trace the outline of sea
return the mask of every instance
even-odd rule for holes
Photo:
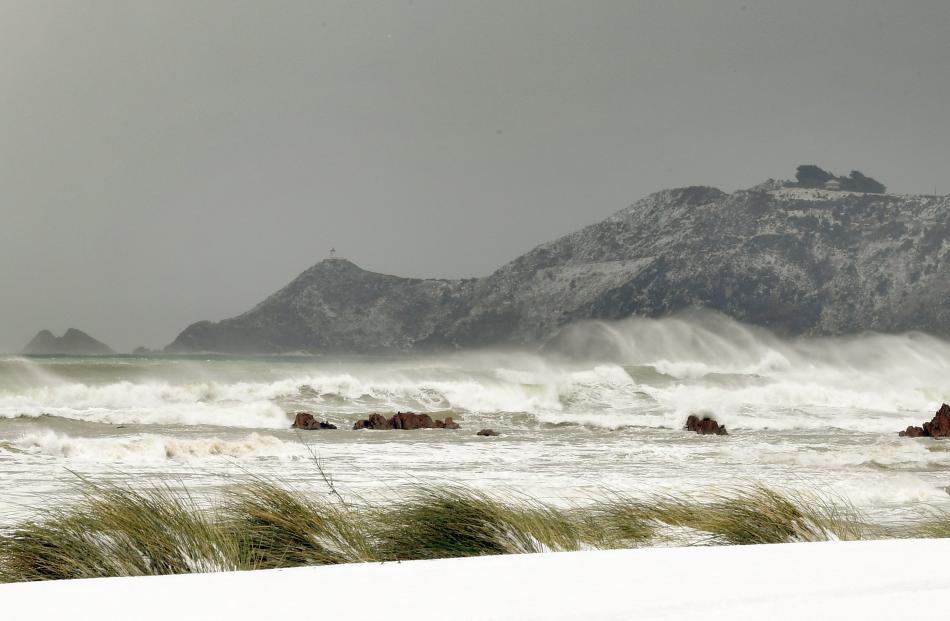
[[[312,494],[338,494],[369,501],[399,498],[422,485],[466,485],[490,493],[528,495],[552,503],[578,503],[616,493],[634,496],[704,494],[756,482],[780,489],[827,493],[846,500],[875,519],[891,520],[950,505],[950,440],[901,438],[897,431],[930,419],[941,404],[950,400],[950,342],[921,333],[787,339],[717,314],[696,312],[667,318],[583,323],[570,328],[544,347],[487,349],[426,355],[232,357],[211,355],[62,357],[9,355],[0,357],[0,527],[45,508],[69,506],[87,483],[115,483],[136,488],[167,486],[209,497],[261,476]],[[459,430],[375,431],[352,429],[354,422],[376,412],[387,416],[398,411],[427,412],[435,418],[454,417]],[[728,428],[728,436],[702,436],[683,430],[690,414],[712,417]],[[302,432],[290,428],[296,411],[308,411],[340,429]],[[475,435],[483,427],[499,432],[496,438]]]

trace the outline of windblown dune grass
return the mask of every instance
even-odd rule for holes
[[[898,529],[892,529],[892,536],[911,538],[950,538],[950,513],[934,509],[919,511],[909,523]]]
[[[710,534],[715,543],[741,545],[836,540],[854,540],[874,538],[872,529],[855,508],[846,500],[832,495],[800,492],[780,492],[765,486],[755,484],[735,490],[716,493],[710,501],[700,504],[681,499],[667,497],[654,502],[649,508],[660,522],[673,526],[682,526]]]
[[[83,499],[78,505],[64,510],[56,509],[43,511],[36,519],[22,523],[0,538],[0,581],[14,581],[170,574],[236,570],[247,566],[238,539],[212,515],[203,510],[186,494],[177,493],[169,488],[141,491],[116,486],[104,487],[83,484]]]
[[[257,568],[267,568],[359,562],[377,560],[377,552],[366,530],[367,521],[361,510],[335,503],[317,501],[305,495],[297,494],[275,484],[262,481],[257,481],[228,493],[222,509],[222,526],[238,544],[242,552],[241,558]]]
[[[742,486],[708,495],[701,500],[668,496],[631,498],[605,492],[603,500],[559,508],[520,494],[492,495],[462,487],[421,487],[404,500],[382,504],[347,505],[339,494],[318,497],[293,491],[275,482],[256,480],[226,492],[213,507],[204,507],[182,490],[167,488],[145,491],[84,483],[81,501],[64,509],[46,510],[0,535],[0,582],[222,571],[375,561],[419,559],[686,544],[725,545],[878,538],[884,536],[921,536],[942,537],[950,535],[950,516],[930,516],[922,523],[887,531],[869,524],[847,501],[830,495],[781,492],[759,485]]]
[[[381,557],[388,560],[421,559],[576,550],[583,548],[582,528],[574,515],[526,497],[498,500],[480,492],[463,488],[422,488],[405,501],[377,510],[376,542]]]

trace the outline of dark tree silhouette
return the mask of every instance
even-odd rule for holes
[[[801,165],[797,167],[796,179],[801,187],[824,187],[825,183],[835,178],[832,174],[815,165]]]
[[[853,170],[848,178],[843,177],[839,178],[841,185],[841,189],[851,191],[869,193],[886,193],[886,187],[875,179],[866,176],[859,171]]]
[[[886,193],[886,187],[875,179],[866,176],[859,171],[852,170],[849,177],[836,177],[831,173],[815,165],[799,165],[797,169],[796,178],[799,186],[809,188],[826,188],[829,181],[836,181],[840,190],[868,193]]]

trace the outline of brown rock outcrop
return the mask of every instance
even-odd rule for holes
[[[401,429],[405,430],[426,429],[435,427],[435,423],[431,417],[427,414],[418,414],[410,412],[397,412],[394,416],[389,419],[389,425],[391,429]]]
[[[695,415],[690,415],[687,420],[684,429],[688,431],[692,431],[702,435],[728,435],[725,425],[720,425],[713,419],[709,417],[705,417],[701,419]]]
[[[450,417],[446,417],[445,420],[434,420],[427,414],[419,414],[411,412],[398,412],[388,419],[379,414],[372,414],[366,419],[357,421],[352,429],[393,430],[409,430],[435,428],[454,429],[460,429],[459,425]]]
[[[374,414],[369,415],[368,419],[360,420],[355,423],[353,429],[373,429],[375,430],[390,429],[389,422],[386,418],[379,414]]]
[[[434,425],[436,428],[453,429],[459,429],[460,427],[451,417],[447,417],[443,420],[445,421],[437,420],[434,421]]]
[[[476,433],[477,436],[500,436],[501,434],[497,432],[492,429],[482,429]]]
[[[311,430],[316,430],[337,429],[336,426],[326,421],[318,421],[311,413],[305,412],[296,413],[294,422],[291,428]]]
[[[903,437],[931,437],[935,438],[950,437],[950,405],[944,403],[935,414],[934,418],[929,422],[925,422],[922,427],[910,426],[905,430],[898,433]]]

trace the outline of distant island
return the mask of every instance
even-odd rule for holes
[[[115,353],[110,347],[78,329],[69,328],[62,337],[57,337],[49,330],[41,330],[22,350],[22,354],[33,355],[107,355]]]
[[[811,164],[799,167],[797,181],[769,181],[731,194],[712,187],[686,187],[656,192],[600,222],[536,248],[483,278],[456,280],[406,278],[367,271],[340,257],[321,261],[243,315],[217,322],[202,321],[187,327],[165,350],[169,352],[270,353],[289,352],[390,352],[543,343],[569,323],[592,319],[612,320],[633,316],[657,317],[692,308],[711,309],[785,335],[837,335],[864,331],[895,332],[919,330],[950,337],[950,257],[944,240],[950,238],[950,197],[883,194],[884,185],[855,171],[849,178],[836,177]]]

